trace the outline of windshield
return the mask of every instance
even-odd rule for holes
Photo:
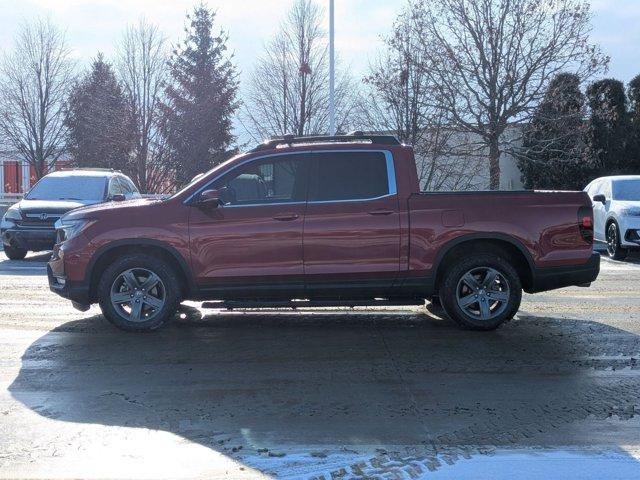
[[[640,177],[639,179],[619,180],[613,182],[613,199],[623,201],[640,201]]]
[[[40,180],[29,192],[25,197],[27,200],[66,200],[89,201],[101,201],[104,196],[106,177],[94,177],[84,176],[46,177]]]

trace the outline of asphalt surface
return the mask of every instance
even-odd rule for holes
[[[460,331],[434,308],[305,312],[222,312],[201,310],[189,303],[169,327],[153,334],[126,334],[111,327],[95,308],[82,314],[48,290],[44,268],[46,255],[32,255],[26,261],[10,262],[0,254],[0,478],[370,478],[498,478],[498,468],[508,468],[507,478],[582,478],[604,478],[592,468],[602,468],[606,478],[640,478],[640,259],[621,262],[603,261],[601,276],[591,288],[571,288],[533,296],[525,295],[519,317],[494,333]],[[555,473],[549,477],[541,465]]]

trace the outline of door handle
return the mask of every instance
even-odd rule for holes
[[[385,215],[390,215],[394,213],[392,210],[388,210],[380,209],[379,210],[375,210],[371,211],[368,212],[369,215],[376,215],[380,216]]]
[[[291,221],[295,220],[299,218],[299,215],[292,213],[285,213],[277,215],[272,218],[279,221]]]

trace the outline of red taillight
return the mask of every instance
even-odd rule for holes
[[[593,243],[593,212],[592,207],[583,206],[579,208],[578,213],[578,224],[581,235],[583,239],[589,243]]]

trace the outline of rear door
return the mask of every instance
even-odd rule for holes
[[[340,151],[313,151],[309,184],[309,193],[304,225],[304,261],[306,290],[310,297],[368,295],[374,291],[381,295],[390,288],[399,271],[400,232],[399,227],[400,218],[393,157],[389,151],[360,150]]]

